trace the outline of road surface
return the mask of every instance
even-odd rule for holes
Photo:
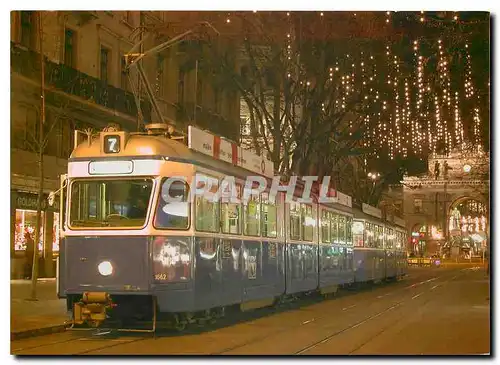
[[[482,268],[466,268],[462,267],[448,268],[411,269],[409,276],[400,281],[357,290],[342,291],[336,298],[306,303],[297,308],[260,310],[248,315],[248,319],[219,325],[185,334],[161,333],[155,337],[145,334],[114,334],[97,336],[88,332],[68,332],[37,337],[11,342],[11,353],[22,355],[84,354],[89,355],[151,355],[206,354],[221,355],[409,355],[418,354],[431,355],[490,354],[490,320],[489,279]]]

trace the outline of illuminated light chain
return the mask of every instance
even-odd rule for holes
[[[391,13],[392,12],[388,11],[386,13],[386,24],[390,22],[390,17]]]
[[[467,99],[470,99],[474,94],[474,88],[472,80],[472,67],[471,56],[469,51],[468,44],[465,44],[466,54],[466,68],[465,75],[466,73],[465,82],[465,95]]]
[[[437,142],[443,139],[443,129],[441,121],[441,115],[440,110],[439,99],[437,95],[436,94],[434,102],[435,106],[435,113],[436,127],[437,133],[434,134],[433,139],[433,153],[436,153],[436,150]]]
[[[395,92],[396,112],[396,116],[395,120],[397,131],[396,137],[397,139],[397,145],[398,153],[402,153],[403,151],[402,147],[403,125],[400,118],[400,102],[399,104],[400,98],[398,80],[400,76],[400,69],[399,64],[397,60],[397,56],[394,56],[395,72],[393,83]]]
[[[424,119],[423,111],[421,109],[423,101],[424,89],[423,79],[424,77],[424,73],[423,56],[419,54],[419,45],[417,39],[414,42],[414,54],[416,62],[416,79],[417,93],[416,110],[414,118],[415,122],[415,126],[417,133],[417,140],[418,152],[421,156],[423,153],[423,145],[425,141],[423,134],[421,130],[421,123]]]
[[[406,147],[407,145],[405,152],[404,157],[407,157],[408,151],[411,147],[415,138],[416,126],[414,122],[412,123],[411,109],[410,102],[410,94],[408,82],[405,78],[405,88],[406,110],[406,120],[407,124],[406,143]]]
[[[464,141],[464,129],[461,117],[459,106],[459,92],[455,90],[455,97],[454,99],[455,103],[454,107],[455,127],[455,141],[456,145],[462,146]]]
[[[389,151],[389,155],[392,161],[394,159],[396,151],[395,150],[396,145],[395,140],[395,133],[397,136],[397,131],[395,131],[395,124],[394,117],[392,111],[388,113],[389,115],[388,119],[390,123],[389,133],[388,139]],[[390,47],[388,44],[386,47],[386,52],[388,69],[388,73],[387,78],[390,83],[393,68],[391,62],[391,56]]]
[[[481,123],[479,109],[480,108],[476,107],[474,109],[473,125],[474,135],[474,140],[475,144],[479,149],[481,146],[481,142],[480,127]]]
[[[421,11],[420,19],[420,23],[421,21],[423,24],[424,20],[425,22],[424,11]]]

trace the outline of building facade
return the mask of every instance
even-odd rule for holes
[[[139,119],[130,79],[137,85],[139,80],[136,72],[132,69],[127,72],[123,55],[142,39],[147,37],[140,51],[145,51],[165,40],[160,35],[146,37],[155,29],[168,28],[169,24],[178,22],[176,13],[141,11],[54,11],[50,12],[12,11],[11,17],[11,278],[22,278],[30,275],[30,259],[26,253],[27,242],[34,234],[36,215],[36,202],[39,183],[38,151],[43,144],[43,188],[45,196],[59,188],[59,176],[66,172],[68,158],[74,146],[74,130],[94,129],[99,130],[112,123],[125,130],[135,131],[145,123],[158,121],[158,117],[153,112],[143,84],[139,90],[143,120]],[[142,62],[164,118],[174,122],[180,130],[191,124],[196,125],[237,141],[239,130],[239,96],[213,88],[208,75],[204,81],[204,73],[195,67],[186,64],[188,51],[184,41],[171,48],[146,58]],[[58,208],[43,204],[43,225],[38,244],[42,261],[39,276],[55,276],[55,260],[58,250]],[[43,51],[45,86],[45,111],[44,138],[40,141],[39,128],[41,121],[41,44]]]
[[[419,176],[405,177],[400,185],[392,186],[385,195],[384,200],[403,212],[411,241],[409,245],[409,252],[418,255],[441,255],[447,257],[468,257],[480,256],[488,249],[489,239],[490,213],[489,196],[490,164],[489,155],[478,149],[470,150],[464,151],[456,151],[446,156],[430,156],[428,164],[428,172]]]

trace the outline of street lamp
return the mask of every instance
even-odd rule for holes
[[[369,178],[372,179],[373,183],[369,198],[371,203],[371,198],[374,192],[377,179],[381,178],[380,177],[380,174],[377,172],[369,172],[368,175]]]

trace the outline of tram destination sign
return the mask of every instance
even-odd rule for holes
[[[260,156],[242,148],[236,144],[192,126],[188,126],[188,147],[193,150],[234,165],[267,177],[274,177],[274,167],[272,161],[267,158]]]
[[[115,174],[132,174],[134,167],[132,161],[93,161],[89,163],[89,175]]]

